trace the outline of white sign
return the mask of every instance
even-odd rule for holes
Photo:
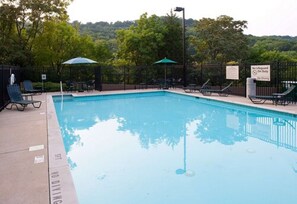
[[[256,78],[257,81],[270,81],[270,65],[252,65],[251,68],[251,78]]]
[[[42,80],[46,80],[46,74],[41,74],[41,76]]]
[[[226,79],[237,80],[239,80],[239,66],[234,66],[234,65],[232,66],[226,66]]]

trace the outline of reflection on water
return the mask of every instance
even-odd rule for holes
[[[119,131],[128,131],[135,135],[139,135],[140,144],[143,148],[147,148],[151,145],[164,142],[168,145],[173,147],[179,143],[182,137],[186,135],[187,127],[190,124],[195,127],[194,135],[204,143],[219,142],[225,145],[231,145],[237,142],[247,141],[248,137],[254,137],[276,145],[285,147],[297,151],[296,134],[296,120],[293,118],[287,119],[279,118],[279,116],[268,116],[253,113],[251,109],[247,112],[242,112],[231,111],[227,109],[222,111],[219,106],[209,110],[203,107],[199,110],[188,108],[184,108],[185,114],[181,111],[174,113],[170,111],[166,113],[163,111],[159,113],[152,110],[147,111],[146,115],[141,114],[142,110],[128,111],[125,113],[125,107],[119,109],[124,113],[113,113],[113,108],[107,109],[112,113],[106,113],[105,117],[99,113],[95,112],[86,113],[85,111],[82,113],[61,119],[60,123],[63,131],[63,135],[67,136],[64,141],[67,153],[70,149],[72,144],[80,142],[80,137],[77,130],[87,130],[99,123],[105,122],[114,119],[118,121],[117,127],[112,127]],[[65,111],[60,114],[65,114]],[[83,109],[88,107],[82,107]]]
[[[278,203],[279,199],[288,202],[297,198],[296,192],[291,194],[297,186],[296,170],[297,166],[296,117],[284,115],[199,99],[169,94],[152,94],[133,97],[123,95],[116,100],[110,100],[117,97],[99,97],[75,99],[69,98],[63,102],[63,109],[58,109],[62,106],[59,100],[55,103],[69,164],[71,167],[79,198],[81,203],[156,203],[219,203],[223,199],[228,203]],[[274,185],[286,185],[290,190],[284,191],[277,189],[281,196],[275,193]],[[267,193],[273,193],[268,197],[259,198],[258,192]],[[243,191],[239,191],[235,186],[244,184]],[[161,194],[156,189],[157,185],[160,190],[167,189]],[[116,192],[118,199],[112,196]],[[191,180],[180,180],[186,177]],[[134,197],[130,195],[133,190]],[[245,195],[244,191],[251,195]],[[179,193],[175,192],[178,187]],[[291,177],[293,172],[295,177]]]

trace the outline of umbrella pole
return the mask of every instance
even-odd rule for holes
[[[164,83],[165,87],[164,87],[166,90],[167,86],[167,81],[166,77],[167,73],[166,72],[167,72],[167,68],[165,64],[165,73],[164,79],[165,79]]]
[[[61,108],[60,106],[62,112],[63,110],[63,92],[62,81],[60,81],[60,90],[62,98],[61,99]]]
[[[63,92],[62,81],[60,81],[60,92],[62,96],[63,94]]]

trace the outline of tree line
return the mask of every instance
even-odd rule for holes
[[[67,8],[72,0],[53,1],[49,0],[37,0],[33,1],[23,0],[0,0],[0,64],[18,65],[22,67],[30,66],[49,67],[61,74],[62,62],[74,57],[82,56],[97,60],[101,65],[120,66],[131,66],[150,65],[154,62],[165,57],[172,59],[180,63],[182,62],[182,20],[172,11],[165,16],[161,16],[142,14],[138,20],[110,23],[105,22],[89,23],[83,24],[77,21],[69,23]],[[248,27],[248,22],[243,20],[236,20],[229,16],[222,15],[214,19],[210,18],[203,18],[199,20],[186,19],[186,63],[190,65],[205,63],[226,63],[231,62],[235,63],[248,62],[259,63],[273,61],[297,61],[297,37],[283,36],[264,36],[260,37],[249,35],[244,35],[244,29]]]

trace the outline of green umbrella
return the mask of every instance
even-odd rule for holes
[[[155,62],[154,64],[165,64],[165,75],[164,73],[165,86],[166,88],[166,79],[167,81],[166,76],[167,78],[166,74],[167,76],[166,69],[167,71],[166,65],[169,64],[176,64],[177,62],[170,59],[167,59],[166,57],[160,60]]]
[[[172,60],[168,59],[165,57],[165,58],[158,61],[153,64],[175,64],[178,63]]]

